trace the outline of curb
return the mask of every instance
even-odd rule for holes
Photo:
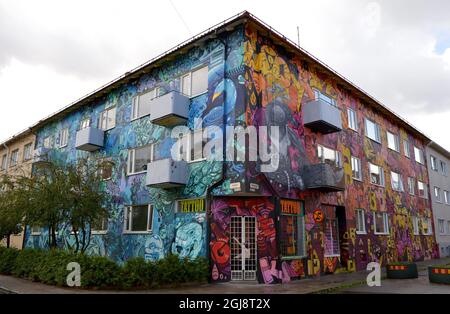
[[[0,286],[0,291],[4,291],[6,295],[7,294],[19,294],[18,292],[10,289],[3,286]]]

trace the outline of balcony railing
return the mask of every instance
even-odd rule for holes
[[[33,155],[32,162],[33,164],[37,164],[44,163],[49,161],[49,156],[48,156],[50,149],[48,148],[43,147],[39,147],[34,150]]]
[[[163,159],[161,160],[154,161],[148,164],[147,168],[146,185],[150,187],[168,188],[177,187],[181,186],[186,185],[188,178],[187,163],[184,161],[175,161],[171,159]]]
[[[187,96],[175,91],[173,91],[164,95],[154,98],[148,103],[150,114],[150,120],[155,124],[167,127],[171,127],[176,125],[185,124],[188,118],[188,115],[190,100]]]
[[[328,163],[317,163],[319,164],[308,165],[304,167],[303,172],[303,177],[305,181],[305,185],[307,189],[315,189],[329,192],[330,191],[342,191],[345,189],[344,172],[343,168],[332,165]]]
[[[76,135],[76,141],[75,145],[76,149],[81,150],[92,152],[97,150],[103,147],[104,139],[104,131],[100,129],[92,127],[88,127],[78,131]]]

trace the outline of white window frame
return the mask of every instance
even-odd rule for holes
[[[354,131],[358,132],[358,123],[357,118],[356,111],[350,108],[347,108],[348,120],[348,125],[349,129],[353,130]]]
[[[9,167],[14,167],[18,165],[19,159],[19,149],[14,149],[16,150],[11,151]]]
[[[442,203],[441,192],[441,188],[436,186],[434,186],[433,191],[434,197],[436,202],[441,203]]]
[[[150,162],[154,162],[154,144],[147,144],[149,145],[144,145],[139,147],[133,148],[128,150],[127,170],[127,176],[136,175],[144,173],[146,173],[146,171],[141,171],[135,172],[133,171],[135,166],[135,151],[138,149],[146,147],[151,147],[150,152]]]
[[[402,175],[401,174],[397,172],[391,171],[391,186],[394,191],[400,192],[404,192],[404,188]],[[399,189],[397,189],[394,185],[394,175],[398,175],[399,183]]]
[[[363,176],[362,169],[361,159],[354,156],[351,156],[351,160],[352,176],[353,180],[361,181],[363,180]],[[355,163],[358,168],[357,170],[359,174],[359,177],[355,177],[354,174],[355,168],[354,170]]]
[[[408,193],[411,195],[415,195],[415,184],[416,186],[415,179],[412,177],[408,177]],[[412,191],[411,189],[412,187]]]
[[[131,121],[137,120],[143,117],[144,116],[139,114],[139,107],[141,103],[139,98],[148,93],[151,93],[150,98],[154,99],[161,96],[161,88],[158,86],[143,92],[133,97],[132,100]]]
[[[416,162],[423,165],[424,163],[424,156],[423,151],[419,148],[415,146],[414,147],[414,157]],[[419,161],[418,159],[419,156]]]
[[[377,235],[388,235],[390,234],[389,227],[389,216],[387,213],[373,212],[373,220],[374,234]],[[383,226],[385,231],[383,232],[377,232],[376,223],[376,216],[377,214],[381,214],[383,218]]]
[[[438,219],[438,231],[440,235],[445,235],[446,231],[445,233],[445,220],[443,219]]]
[[[423,235],[432,235],[433,233],[431,219],[428,217],[422,217],[422,226]],[[428,226],[427,231],[425,234],[423,226],[426,224]]]
[[[25,145],[24,146],[23,161],[27,161],[32,159],[33,157],[33,149],[32,144],[34,143],[29,143]]]
[[[386,132],[387,140],[388,144],[388,148],[393,151],[398,152],[400,152],[399,136],[391,132],[387,131]],[[391,143],[390,138],[393,139],[394,143]],[[393,144],[393,148],[392,146],[391,144]]]
[[[108,177],[107,178],[103,178],[103,173],[104,169],[102,166],[99,170],[99,173],[98,173],[102,180],[103,181],[108,181],[112,179],[112,177],[114,169],[114,163],[108,158],[109,159],[105,159],[100,163],[107,163],[111,165],[111,175]]]
[[[325,162],[324,153],[324,152],[326,149],[334,152],[335,154],[335,163],[336,167],[342,167],[342,157],[340,152],[332,148],[330,148],[320,144],[318,144],[317,147],[317,155],[320,162],[323,163]]]
[[[124,211],[124,219],[123,234],[147,234],[152,233],[153,217],[153,205],[151,204],[144,204],[142,205],[135,205],[125,206]],[[126,228],[128,228],[127,223],[131,226],[132,226],[132,213],[133,207],[137,207],[140,206],[147,206],[147,230],[145,231],[133,231]]]
[[[428,199],[428,191],[427,186],[424,182],[417,180],[417,185],[419,198],[420,197],[424,199]],[[420,184],[422,184],[424,189],[423,188],[424,192],[424,196],[420,195]]]
[[[374,121],[368,118],[365,118],[365,133],[366,137],[378,143],[381,143],[381,129],[379,125]],[[369,122],[373,124],[375,127],[375,133],[376,138],[373,138],[369,136],[368,131],[368,124]]]
[[[30,232],[31,236],[37,236],[41,235],[42,231],[41,230],[43,228],[36,226],[30,226]],[[32,229],[36,228],[40,230],[38,231],[35,231]]]
[[[436,157],[430,154],[430,165],[432,170],[437,172],[438,171],[438,167],[437,163],[438,161]]]
[[[52,144],[53,140],[52,141],[52,136],[48,136],[44,138],[43,143],[43,147],[48,149],[52,148]]]
[[[415,235],[420,235],[419,220],[420,219],[416,216],[412,216],[413,233]]]
[[[314,94],[314,99],[317,100],[321,100],[327,103],[332,106],[337,107],[337,103],[335,98],[319,90],[320,89],[313,88]]]
[[[440,162],[440,165],[441,171],[444,176],[447,176],[447,163],[444,161],[440,160],[439,164]]]
[[[89,118],[85,118],[80,121],[80,130],[82,130],[90,127],[91,119]]]
[[[63,128],[62,130],[61,128],[59,139],[59,148],[63,148],[67,146],[68,146],[69,138],[69,128]]]
[[[369,162],[369,180],[371,184],[377,186],[381,187],[385,187],[385,179],[384,168],[375,164],[373,164]],[[376,183],[373,183],[371,179],[371,165],[372,165],[379,168],[380,172],[380,178],[381,182],[380,184]]]
[[[407,158],[411,158],[410,149],[410,144],[408,140],[403,140],[403,144],[404,156]]]
[[[355,210],[356,216],[356,234],[367,234],[365,216],[365,210],[360,208],[359,208]],[[362,227],[362,229],[358,228],[361,227]]]
[[[112,107],[107,108],[103,111],[100,114],[99,124],[99,128],[103,130],[103,131],[107,131],[112,129],[115,128],[116,124],[116,120],[117,110],[116,106],[112,106]],[[113,125],[109,125],[108,123],[108,119],[112,111],[113,113],[114,111],[114,121]],[[106,121],[105,123],[104,125],[104,121]]]
[[[192,70],[191,71],[180,76],[180,92],[189,97],[189,98],[193,98],[203,94],[207,92],[208,90],[208,85],[204,91],[194,94],[192,92],[192,88],[193,84],[192,75],[195,72],[200,70],[204,68],[207,68],[207,74],[208,76],[209,69],[208,65],[203,65],[198,67],[197,67]],[[185,77],[189,78],[189,81],[188,94],[184,93],[184,78],[187,78]]]
[[[109,220],[107,218],[103,218],[102,221],[102,225],[105,224],[105,229],[101,230],[98,230],[91,228],[91,234],[96,235],[102,235],[107,234],[108,230],[108,228]]]
[[[449,191],[445,190],[443,190],[444,199],[444,203],[448,205],[450,205],[450,195]]]

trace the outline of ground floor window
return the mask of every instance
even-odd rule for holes
[[[326,257],[334,256],[338,256],[340,255],[339,244],[338,223],[337,219],[326,219],[325,222],[325,231],[324,233],[325,237],[324,250],[325,248],[324,255]]]
[[[423,235],[430,235],[432,234],[432,230],[431,219],[427,217],[423,217],[422,220],[422,225]]]
[[[100,219],[93,224],[91,229],[92,233],[104,233],[107,231],[108,227],[108,220],[105,218],[101,219]]]
[[[141,232],[150,232],[152,228],[152,215],[153,209],[152,205],[140,205],[136,206],[127,206],[125,209],[124,225],[124,229],[126,233]]]
[[[281,208],[281,218],[280,216],[281,228],[280,241],[281,253],[283,257],[301,257],[305,256],[305,234],[304,211],[304,203],[300,201],[280,200]]]
[[[365,218],[365,214],[364,209],[356,209],[356,219],[357,217],[356,232],[359,234],[365,234],[366,232]]]
[[[386,213],[382,213],[374,212],[374,226],[375,234],[385,235],[389,234],[389,227],[388,214]]]

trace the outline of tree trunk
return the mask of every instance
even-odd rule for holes
[[[10,248],[10,246],[11,234],[8,234],[6,238],[6,247],[9,248]]]

